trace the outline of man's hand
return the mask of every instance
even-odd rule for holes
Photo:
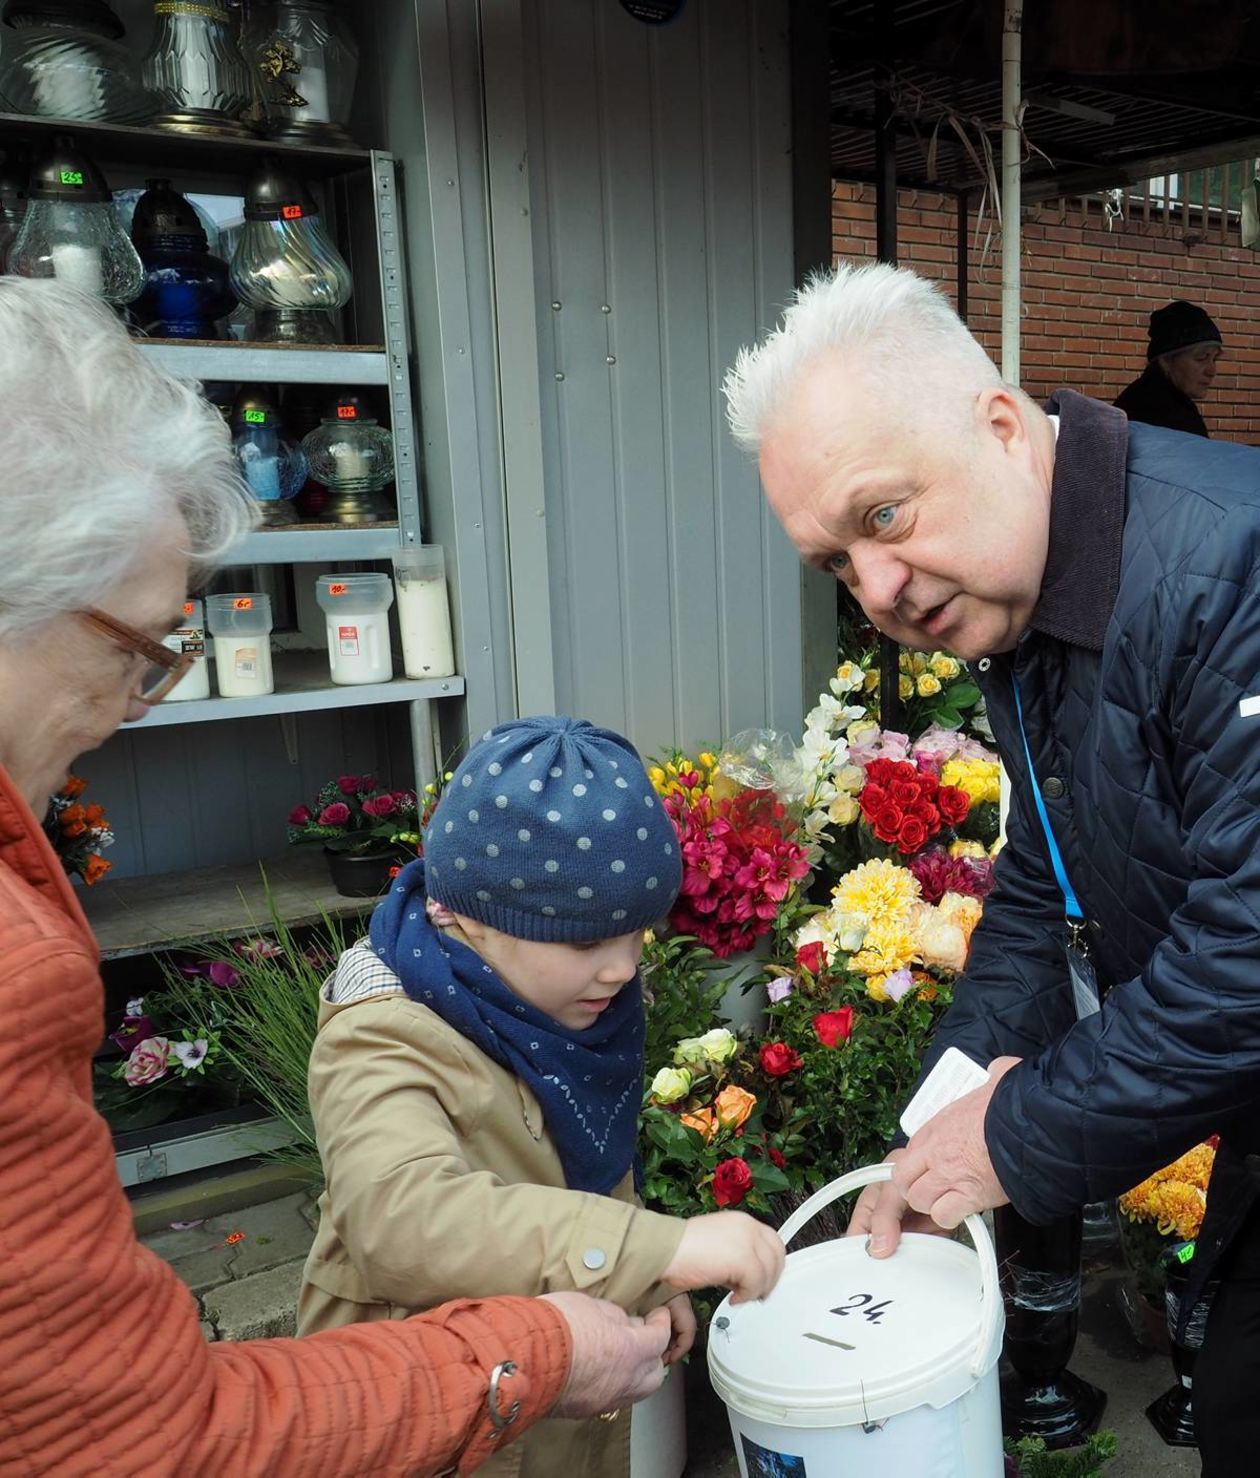
[[[995,1059],[988,1067],[988,1082],[940,1110],[911,1139],[908,1145],[898,1153],[891,1183],[906,1206],[930,1217],[937,1226],[952,1231],[970,1214],[1003,1205],[1009,1200],[993,1169],[984,1138],[985,1115],[997,1082],[1021,1060],[1012,1056]]]
[[[571,1363],[566,1384],[550,1414],[572,1418],[589,1417],[628,1405],[652,1394],[664,1379],[663,1358],[672,1338],[671,1310],[666,1306],[655,1309],[646,1319],[630,1316],[614,1304],[568,1290],[542,1296],[559,1310],[569,1325],[572,1341]]]
[[[892,1180],[867,1186],[856,1201],[845,1236],[863,1236],[868,1238],[867,1250],[872,1257],[881,1259],[890,1256],[897,1248],[903,1231],[939,1234],[943,1231],[930,1218],[910,1211],[904,1196]],[[889,1152],[884,1163],[895,1163],[907,1153],[906,1146]]]

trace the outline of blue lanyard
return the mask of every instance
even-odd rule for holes
[[[1064,898],[1066,919],[1072,923],[1083,923],[1085,916],[1068,878],[1062,857],[1053,832],[1034,769],[1023,720],[1021,699],[1017,681],[1012,668],[1012,680],[1017,716],[1036,807],[1042,824],[1048,846],[1054,874]]]

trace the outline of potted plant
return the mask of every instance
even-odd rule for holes
[[[381,785],[375,776],[346,774],[321,786],[313,805],[298,805],[289,814],[288,841],[296,845],[322,844],[334,886],[340,895],[352,897],[374,897],[386,890],[392,869],[418,855],[421,820],[416,793]]]

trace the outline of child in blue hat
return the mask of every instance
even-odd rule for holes
[[[311,1100],[327,1184],[299,1305],[299,1332],[410,1314],[454,1298],[577,1290],[615,1301],[634,1314],[667,1304],[675,1331],[667,1362],[686,1354],[696,1330],[686,1290],[721,1284],[745,1298],[766,1296],[782,1271],[783,1246],[774,1232],[743,1213],[729,1211],[685,1220],[646,1211],[634,1195],[633,1164],[643,1081],[644,1015],[638,973],[644,930],[668,913],[682,880],[678,840],[632,745],[618,734],[570,718],[536,716],[491,730],[459,766],[427,828],[423,860],[408,865],[373,916],[369,938],[345,953],[324,991],[310,1077]],[[536,1477],[625,1478],[629,1471],[629,1412],[589,1421],[545,1420],[480,1471]]]

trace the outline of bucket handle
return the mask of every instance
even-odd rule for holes
[[[997,1262],[991,1236],[981,1216],[972,1213],[965,1218],[965,1225],[979,1257],[982,1285],[980,1334],[970,1374],[976,1379],[985,1373],[987,1359],[995,1337],[1002,1311]],[[893,1164],[886,1162],[857,1169],[831,1182],[805,1201],[779,1229],[779,1235],[788,1246],[797,1233],[822,1210],[842,1196],[871,1184],[891,1180]]]

